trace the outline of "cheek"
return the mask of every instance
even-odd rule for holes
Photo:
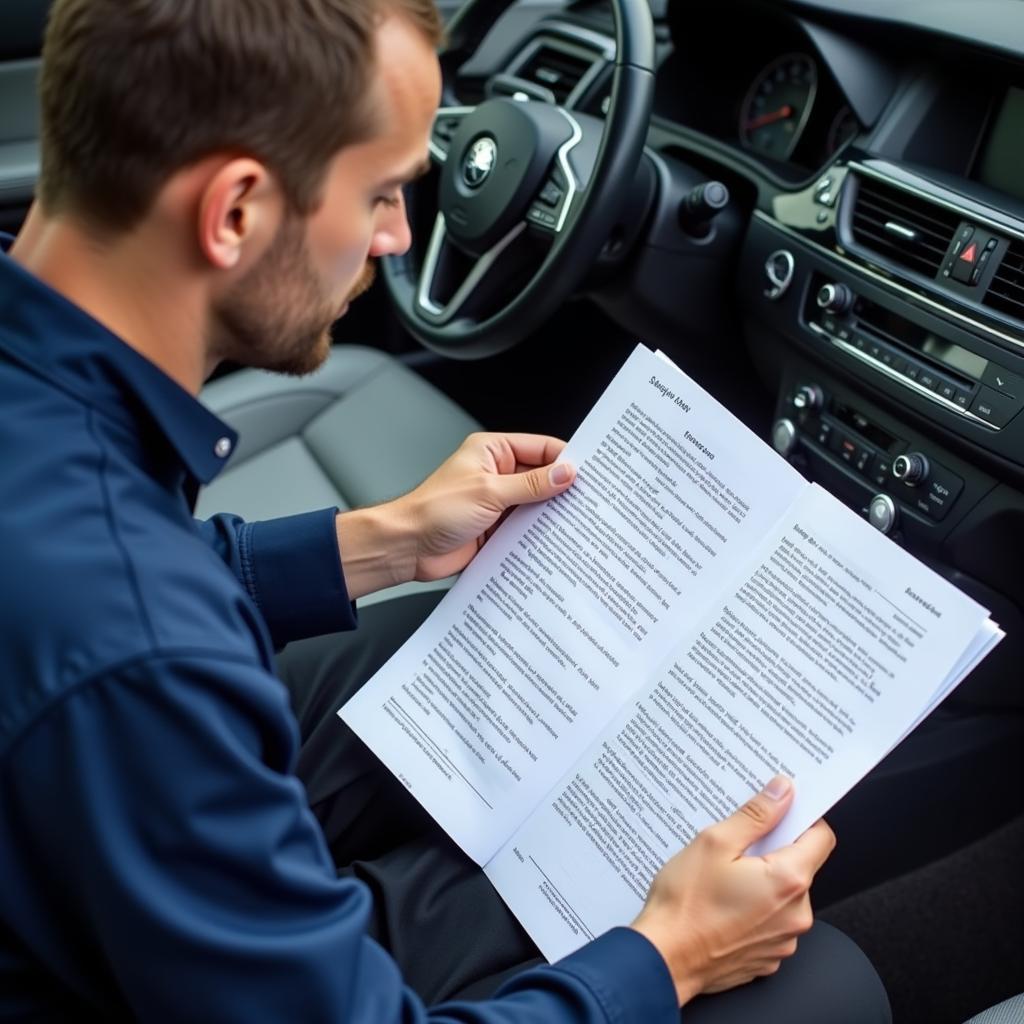
[[[328,217],[326,208],[319,211],[309,233],[310,252],[318,272],[326,284],[332,288],[343,287],[350,283],[358,276],[366,262],[375,227],[375,219],[369,211],[361,209],[353,209],[350,203],[348,209],[337,210]]]

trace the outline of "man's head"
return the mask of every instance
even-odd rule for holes
[[[422,166],[440,82],[434,50],[442,32],[431,0],[55,0],[47,28],[42,77],[42,166],[38,198],[44,217],[73,219],[104,245],[157,225],[169,244],[183,245],[192,279],[202,272],[209,284],[204,327],[210,356],[297,372],[313,369],[326,353],[328,329],[366,272],[368,258],[405,249],[410,242],[400,187]]]

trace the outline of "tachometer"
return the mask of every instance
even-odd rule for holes
[[[804,129],[811,111],[817,89],[817,67],[813,59],[806,54],[791,53],[774,60],[757,75],[744,100],[740,113],[739,138],[747,148],[780,160],[789,159]]]

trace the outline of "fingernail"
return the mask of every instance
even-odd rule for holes
[[[549,470],[549,478],[552,485],[556,486],[560,486],[568,482],[571,476],[570,467],[566,464],[558,464]]]
[[[764,794],[769,798],[775,801],[780,800],[787,795],[792,785],[791,780],[782,775],[778,775],[771,780],[763,790]]]

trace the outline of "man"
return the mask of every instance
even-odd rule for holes
[[[332,510],[252,526],[227,515],[199,525],[189,515],[196,487],[217,473],[235,437],[194,399],[204,379],[224,359],[302,374],[326,356],[329,326],[365,280],[365,261],[409,246],[401,189],[420,169],[439,92],[437,12],[423,0],[56,0],[47,33],[42,81],[43,145],[39,200],[0,268],[0,541],[2,545],[0,703],[0,1019],[116,1019],[226,1021],[670,1021],[689,1000],[774,973],[811,925],[808,885],[834,843],[823,822],[776,855],[749,859],[742,852],[786,813],[792,787],[782,778],[664,867],[640,916],[558,964],[517,973],[492,999],[425,1008],[381,944],[391,948],[431,1001],[484,988],[537,954],[445,836],[429,831],[337,721],[333,793],[317,802],[326,837],[294,772],[300,738],[289,702],[299,710],[303,732],[338,706],[303,662],[290,695],[275,676],[274,647],[356,625],[349,599],[397,581],[443,577],[465,565],[507,507],[555,495],[573,482],[556,439],[523,435],[476,435],[416,491],[387,505],[338,515]],[[760,1019],[845,1019],[854,1004],[885,1020],[876,979],[844,939],[815,927],[817,959],[752,991]],[[388,916],[393,886],[433,894],[421,913]],[[729,1020],[730,1004],[708,1000],[692,1019]],[[363,835],[374,816],[393,822],[393,836]],[[831,996],[795,992],[814,971]]]

